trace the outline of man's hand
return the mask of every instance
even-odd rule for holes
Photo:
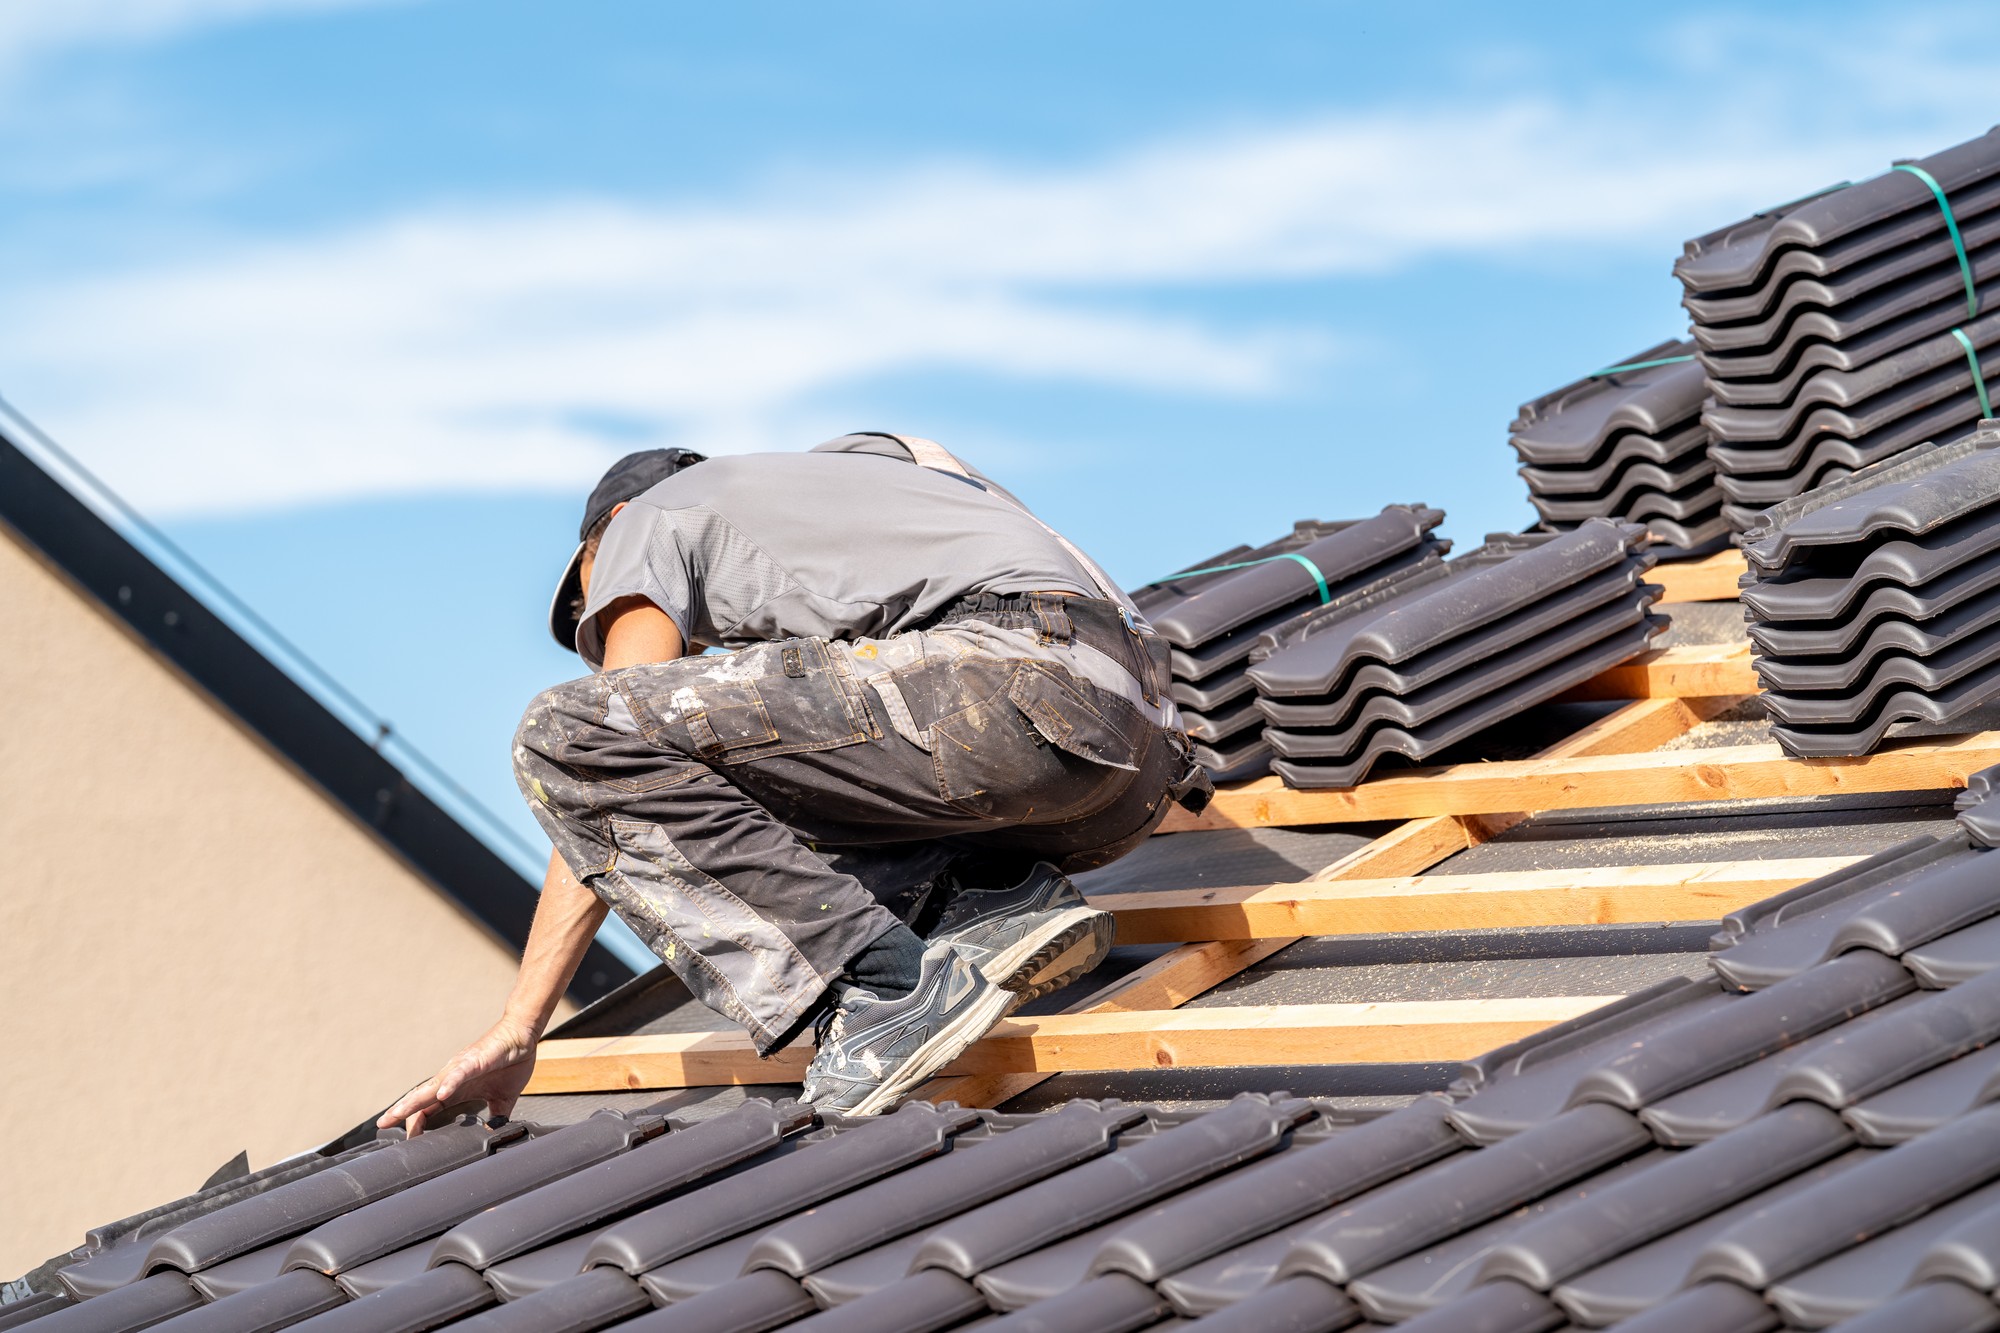
[[[576,880],[558,854],[552,854],[516,981],[501,1018],[487,1033],[448,1061],[436,1076],[410,1091],[377,1119],[378,1128],[392,1128],[401,1122],[412,1137],[455,1101],[485,1101],[491,1118],[509,1115],[533,1072],[536,1045],[608,910],[605,904]]]
[[[475,1042],[451,1058],[435,1076],[408,1093],[378,1119],[378,1128],[391,1128],[401,1123],[409,1137],[416,1137],[449,1106],[462,1101],[484,1101],[491,1119],[508,1116],[531,1076],[535,1065],[535,1037],[505,1018]]]

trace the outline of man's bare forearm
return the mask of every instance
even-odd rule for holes
[[[506,1004],[504,1018],[536,1038],[544,1031],[609,909],[593,892],[579,883],[559,854],[552,854],[516,981]]]

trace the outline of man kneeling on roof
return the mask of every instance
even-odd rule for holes
[[[498,1024],[380,1118],[417,1132],[449,1104],[478,1100],[505,1116],[529,1079],[539,1038],[607,910],[614,910],[704,1003],[742,1025],[765,1056],[814,1025],[818,1045],[803,1096],[826,1110],[866,1114],[890,1109],[1016,1007],[1093,969],[1111,945],[1112,920],[1089,906],[1063,873],[1109,863],[1145,839],[1175,799],[1198,809],[1209,791],[1168,697],[1166,647],[1096,564],[1008,493],[928,440],[864,432],[804,452],[708,458],[679,449],[632,454],[612,467],[589,498],[579,546],[555,595],[550,628],[598,673],[547,690],[529,706],[513,745],[517,783],[555,847],[517,982]]]

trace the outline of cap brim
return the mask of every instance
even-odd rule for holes
[[[576,637],[580,622],[576,612],[582,596],[581,566],[585,547],[580,542],[569,561],[554,593],[549,612],[549,629],[554,638],[565,650],[576,651]]]

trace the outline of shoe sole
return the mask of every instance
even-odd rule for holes
[[[1011,992],[995,987],[926,1043],[890,1078],[877,1087],[853,1107],[842,1110],[847,1115],[873,1115],[892,1109],[918,1086],[947,1065],[1003,1018],[1015,997]]]
[[[1111,914],[1083,906],[1066,909],[988,961],[982,970],[988,980],[1014,994],[1012,1009],[1059,989],[1098,966],[1109,952],[1115,933],[1115,922]]]

